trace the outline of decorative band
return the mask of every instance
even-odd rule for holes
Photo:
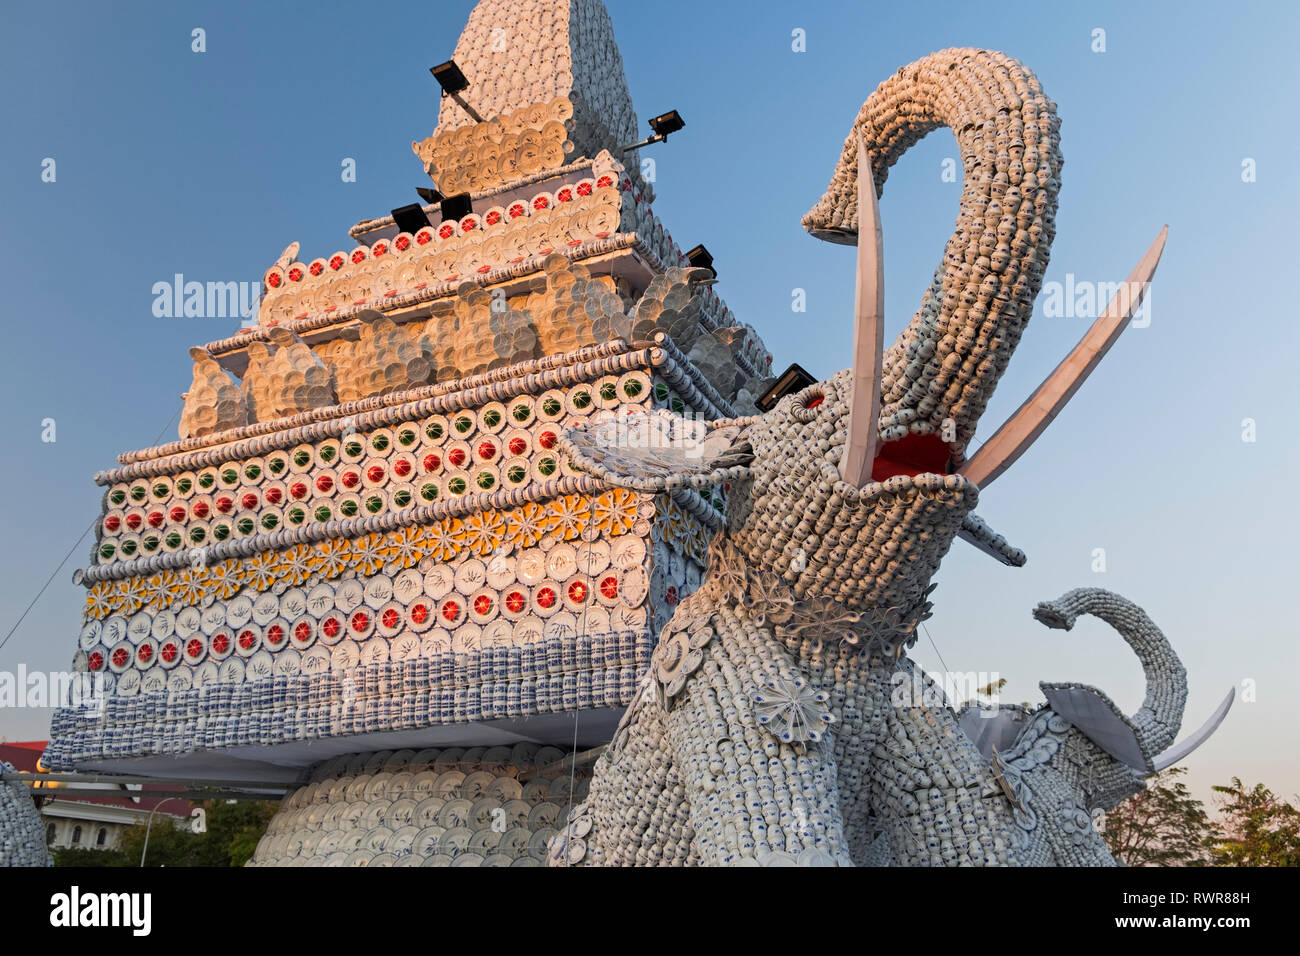
[[[70,707],[55,712],[46,760],[53,770],[104,758],[213,751],[241,745],[264,745],[373,732],[410,730],[433,726],[520,718],[547,713],[569,713],[599,707],[622,707],[631,702],[650,659],[655,638],[645,630],[582,634],[567,653],[558,638],[533,645],[489,648],[406,661],[370,664],[346,671],[321,674],[274,675],[249,683],[213,683],[182,691],[109,698],[98,713],[88,715]]]
[[[650,507],[644,498],[624,489],[610,489],[593,500],[576,493],[555,498],[544,504],[528,502],[510,511],[476,510],[464,518],[446,516],[385,534],[375,533],[353,540],[336,536],[316,542],[295,543],[280,552],[266,548],[257,556],[215,554],[214,546],[200,563],[185,553],[150,557],[149,562],[161,557],[180,559],[180,567],[148,568],[131,573],[111,573],[140,561],[93,567],[83,574],[81,583],[88,585],[85,616],[92,621],[114,614],[133,615],[143,608],[176,609],[228,599],[247,587],[260,592],[276,587],[295,587],[314,580],[336,578],[352,570],[367,576],[383,570],[393,572],[417,565],[425,556],[444,563],[463,557],[490,555],[533,546],[548,536],[561,541],[576,540],[591,523],[600,535],[613,538],[634,531],[638,520],[646,517]],[[580,483],[574,479],[561,479],[561,483]]]
[[[565,353],[541,358],[466,378],[368,398],[354,402],[317,408],[286,418],[254,423],[229,431],[171,442],[139,450],[121,453],[117,457],[120,464],[125,465],[202,449],[247,438],[272,434],[285,429],[332,419],[341,415],[355,414],[408,403],[415,398],[428,398],[469,391],[488,385],[565,366],[586,363],[626,353],[629,347],[621,339],[610,342],[587,346]],[[100,474],[113,475],[112,470]]]
[[[86,568],[74,576],[74,582],[89,586],[98,582],[143,576],[233,558],[249,558],[258,553],[375,533],[383,533],[481,512],[488,512],[575,494],[583,495],[601,492],[609,488],[603,481],[589,477],[563,477],[533,484],[523,489],[502,489],[489,493],[470,493],[453,500],[418,506],[402,511],[315,524],[209,545],[204,548],[158,554]]]
[[[374,309],[387,313],[417,306],[457,294],[461,288],[468,284],[483,288],[540,272],[549,254],[533,256],[517,263],[482,274],[429,284],[426,288],[390,298],[380,297],[373,301],[282,323],[278,326],[300,335],[344,325],[363,311]],[[586,241],[581,245],[553,252],[575,261],[634,248],[661,272],[666,268],[635,233],[619,233],[606,238]],[[209,343],[204,348],[214,356],[239,350],[256,341],[270,341],[270,327],[256,327],[225,339]]]
[[[490,188],[469,191],[472,200],[479,200],[510,192],[536,183],[592,168],[594,161],[590,158],[586,158],[558,168],[554,168],[527,175],[520,176]],[[391,215],[361,221],[349,229],[349,234],[354,240],[361,241],[360,237],[375,230],[394,226],[394,221]],[[434,211],[439,207],[432,205],[422,207],[426,213]]]
[[[713,417],[726,417],[727,403],[718,406],[704,389],[717,395],[701,374],[665,336],[656,346],[610,354],[569,365],[524,372],[525,365],[511,368],[512,377],[468,385],[476,379],[467,379],[454,391],[445,391],[443,386],[429,386],[378,398],[317,409],[291,419],[246,426],[211,437],[222,442],[202,450],[172,455],[169,450],[188,444],[182,441],[119,456],[122,466],[96,473],[93,480],[99,485],[217,465],[234,458],[254,456],[304,443],[340,436],[347,430],[389,426],[434,414],[445,413],[546,390],[587,382],[606,375],[651,367],[682,394],[683,401]],[[286,423],[300,420],[307,423],[286,428]],[[620,340],[610,347],[627,349]]]
[[[100,485],[218,465],[233,459],[262,455],[303,443],[341,436],[349,431],[386,427],[431,415],[478,407],[490,401],[506,401],[521,395],[534,395],[551,388],[562,388],[592,381],[605,375],[655,367],[657,362],[670,363],[665,353],[649,348],[477,385],[477,387],[412,399],[427,392],[428,387],[394,394],[402,403],[378,408],[374,399],[318,409],[308,414],[317,419],[308,424],[277,430],[270,434],[241,438],[256,426],[249,426],[221,434],[224,443],[205,450],[157,458],[147,452],[136,453],[143,460],[95,474],[94,481]]]

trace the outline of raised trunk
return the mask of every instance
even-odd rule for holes
[[[1069,629],[1080,614],[1093,615],[1111,625],[1137,654],[1146,678],[1146,692],[1142,707],[1128,719],[1148,768],[1158,755],[1172,745],[1181,724],[1187,691],[1186,670],[1161,631],[1140,607],[1117,594],[1099,588],[1080,588],[1067,593],[1057,600],[1040,604],[1034,613],[1036,618],[1049,626]],[[1046,689],[1073,685],[1041,685]]]
[[[997,52],[956,48],[934,53],[903,68],[875,91],[863,106],[849,136],[827,192],[802,222],[815,237],[855,244],[858,231],[857,169],[859,140],[865,143],[879,191],[891,166],[915,142],[941,125],[952,128],[962,157],[964,182],[956,228],[919,311],[883,359],[880,429],[885,442],[911,435],[940,435],[956,464],[961,462],[979,418],[1029,318],[1048,263],[1062,160],[1059,149],[1059,119],[1032,73],[1015,60]]]

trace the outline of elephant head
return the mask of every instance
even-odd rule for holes
[[[971,514],[980,491],[1026,449],[1073,393],[1125,326],[1141,299],[1163,247],[1163,232],[1088,334],[1024,407],[969,460],[965,453],[978,421],[1030,317],[1048,260],[1062,163],[1057,114],[1031,72],[1003,53],[949,48],[902,68],[868,98],[851,130],[829,188],[803,222],[815,237],[858,245],[853,368],[784,398],[765,415],[706,423],[674,423],[659,415],[569,429],[564,445],[576,466],[618,485],[649,491],[672,491],[728,482],[727,534],[748,564],[775,571],[798,597],[825,596],[854,609],[918,607],[937,566],[957,534],[1011,565],[1025,558]],[[955,232],[918,311],[887,353],[882,349],[882,271],[877,194],[891,165],[920,137],[944,124],[952,129],[964,162],[964,183]]]
[[[775,570],[799,597],[826,596],[852,607],[910,606],[920,601],[937,566],[978,501],[976,482],[956,472],[976,423],[1029,318],[1043,275],[1053,231],[1061,161],[1056,113],[1028,69],[999,53],[948,49],[907,66],[872,95],[855,123],[829,189],[804,222],[814,236],[851,243],[858,233],[857,190],[866,197],[871,223],[878,221],[874,198],[890,167],[913,141],[942,124],[954,129],[967,171],[957,227],[920,309],[888,353],[881,351],[878,228],[871,226],[859,248],[855,367],[782,399],[772,411],[750,418],[676,424],[663,416],[601,423],[568,431],[566,447],[576,466],[623,486],[658,492],[728,482],[727,534],[749,565]]]
[[[1039,603],[1033,616],[1048,627],[1071,630],[1080,614],[1091,614],[1113,626],[1136,653],[1146,675],[1146,695],[1138,712],[1128,717],[1099,688],[1073,683],[1040,683],[1049,706],[1108,755],[1133,770],[1147,774],[1155,772],[1158,756],[1172,745],[1181,723],[1187,691],[1186,670],[1165,637],[1140,607],[1114,593],[1096,588],[1082,588],[1071,591],[1054,601]]]
[[[1178,747],[1172,747],[1182,721],[1187,692],[1186,670],[1164,635],[1140,607],[1117,594],[1099,588],[1082,588],[1071,591],[1054,601],[1039,603],[1033,617],[1049,627],[1070,630],[1080,614],[1094,615],[1112,626],[1136,653],[1146,678],[1146,692],[1142,705],[1133,715],[1126,715],[1101,689],[1078,683],[1040,683],[1049,710],[1070,723],[1070,736],[1084,742],[1118,768],[1125,769],[1136,783],[1127,788],[1130,793],[1142,788],[1141,780],[1178,762],[1206,741],[1227,715],[1235,695],[1230,691],[1206,723]],[[1129,794],[1093,784],[1089,798],[1090,806],[1108,809]]]
[[[1177,747],[1171,747],[1181,725],[1187,692],[1186,670],[1163,634],[1140,607],[1119,595],[1099,588],[1080,588],[1037,606],[1033,616],[1048,627],[1070,630],[1080,615],[1091,614],[1111,625],[1135,651],[1146,675],[1145,701],[1133,715],[1126,715],[1102,690],[1079,683],[1040,683],[1048,703],[1029,713],[1016,709],[992,712],[967,707],[958,721],[991,761],[995,778],[1015,807],[1017,823],[1027,832],[1026,841],[1057,863],[1104,862],[1110,858],[1104,843],[1091,824],[1093,812],[1110,810],[1127,797],[1143,789],[1145,778],[1178,762],[1207,739],[1225,718],[1235,696],[1230,692],[1206,724]],[[1009,746],[1000,750],[997,743],[1010,737]]]

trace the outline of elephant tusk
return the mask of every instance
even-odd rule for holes
[[[1203,744],[1218,728],[1226,717],[1235,699],[1235,690],[1230,690],[1219,706],[1207,721],[1195,732],[1181,742],[1157,757],[1152,762],[1152,767],[1155,772],[1159,772],[1172,766],[1183,759]]]
[[[883,256],[881,223],[871,164],[864,141],[860,139],[858,145],[857,187],[859,200],[859,224],[857,248],[852,391],[848,424],[848,440],[838,469],[843,480],[857,488],[869,483],[879,441],[880,387],[883,358]]]
[[[1072,351],[1030,397],[979,449],[958,471],[982,489],[1008,469],[1037,439],[1076,392],[1125,329],[1142,300],[1162,254],[1168,230],[1166,225],[1104,311]]]

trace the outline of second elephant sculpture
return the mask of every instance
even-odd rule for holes
[[[1089,614],[1110,624],[1136,652],[1147,679],[1145,699],[1136,714],[1127,717],[1102,691],[1087,685],[1068,683],[1039,684],[1048,700],[1038,708],[966,706],[956,716],[958,725],[987,761],[994,788],[1009,802],[1017,830],[1019,860],[1036,865],[1111,865],[1114,861],[1094,823],[1097,816],[1145,787],[1144,779],[1180,760],[1213,732],[1229,711],[1234,695],[1230,692],[1207,724],[1184,744],[1170,750],[1181,723],[1187,691],[1186,672],[1166,638],[1140,607],[1111,591],[1083,587],[1036,607],[1034,617],[1051,628],[1071,629],[1079,616]],[[896,672],[895,706],[920,701],[923,708],[936,691],[924,676],[912,669]],[[890,831],[898,843],[899,829],[880,821],[881,840],[874,846],[873,864],[898,863],[884,834]],[[951,838],[951,821],[937,822],[938,845],[926,844],[924,855],[943,857],[943,840]],[[921,833],[903,834],[903,842],[914,846],[923,842]],[[905,852],[900,860],[918,861]]]

